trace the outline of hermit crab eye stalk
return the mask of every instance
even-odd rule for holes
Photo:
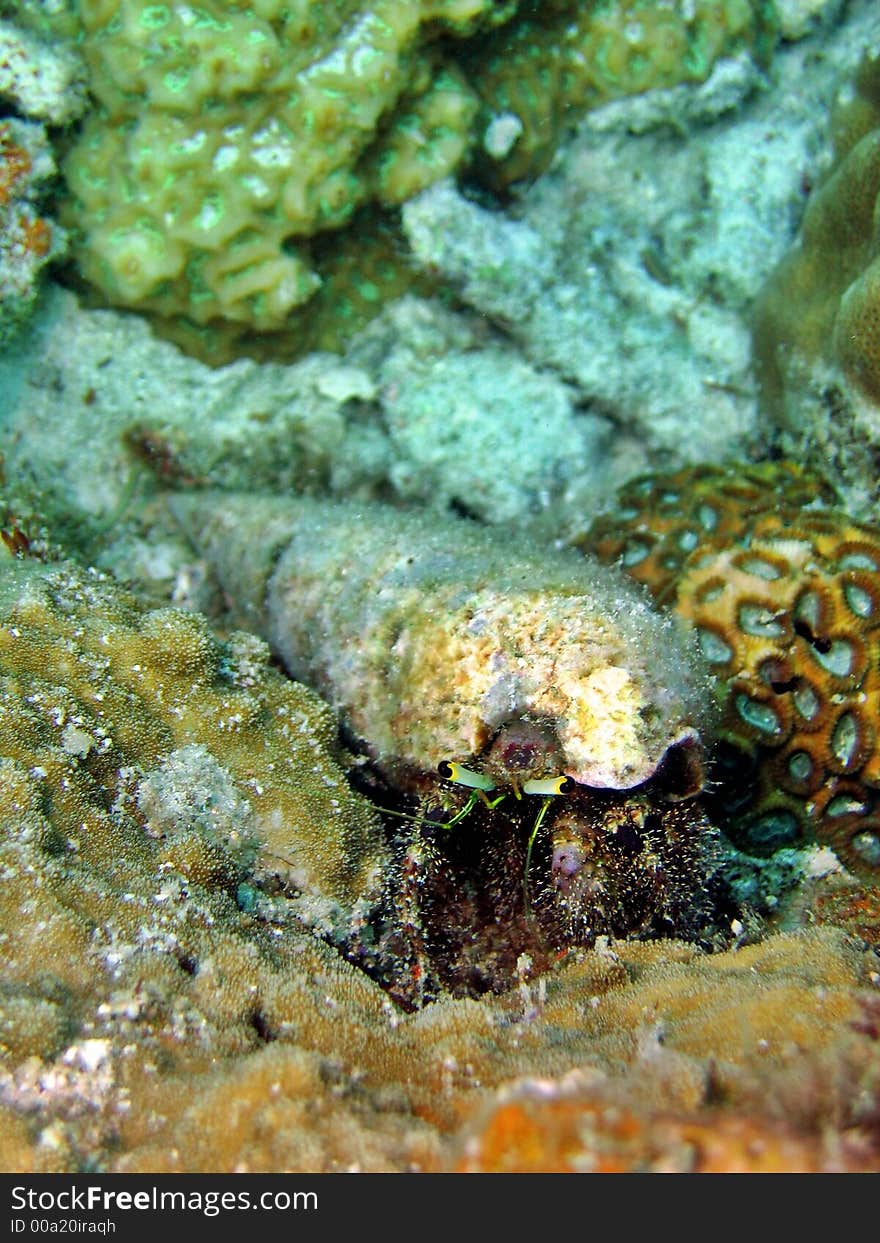
[[[571,793],[575,789],[576,783],[569,777],[564,775],[539,779],[530,779],[522,783],[521,789],[524,794],[537,795],[549,797]]]
[[[494,809],[505,797],[504,791],[493,800],[489,800],[487,793],[496,789],[496,782],[487,775],[470,770],[453,761],[442,760],[438,766],[438,772],[441,778],[463,786],[471,791],[466,803],[443,827],[450,828],[466,816],[473,808],[478,800],[482,801],[489,810]]]
[[[474,790],[490,792],[496,788],[496,782],[487,775],[470,770],[455,762],[444,760],[438,764],[438,772],[441,778]]]

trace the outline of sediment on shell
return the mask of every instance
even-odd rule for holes
[[[555,737],[561,770],[578,783],[601,788],[631,789],[651,777],[674,747],[696,753],[711,712],[703,669],[693,646],[676,621],[654,611],[641,589],[596,562],[483,529],[463,520],[428,517],[382,507],[208,493],[172,498],[171,506],[201,553],[213,564],[237,622],[263,633],[292,675],[314,686],[340,713],[347,726],[386,771],[433,771],[443,758],[478,764],[503,729],[523,719],[538,722]],[[690,785],[699,785],[699,764],[682,764]]]

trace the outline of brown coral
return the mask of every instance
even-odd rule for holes
[[[615,535],[612,520],[603,519],[581,543],[616,559],[695,626],[703,652],[718,680],[726,711],[722,732],[728,746],[729,785],[720,796],[737,839],[750,848],[771,849],[806,833],[831,846],[849,867],[875,877],[880,865],[880,674],[874,654],[880,622],[880,529],[851,522],[843,512],[827,505],[827,489],[787,463],[741,471],[695,468],[630,484],[621,496],[620,525]]]
[[[832,171],[812,194],[805,213],[798,242],[770,276],[755,305],[753,320],[753,350],[764,406],[777,416],[784,411],[786,394],[796,397],[808,372],[818,365],[842,371],[844,378],[873,403],[880,401],[880,238],[877,206],[880,201],[880,56],[865,55],[850,92],[844,92],[831,120],[836,154]]]
[[[351,793],[335,754],[335,722],[328,708],[312,693],[269,670],[266,646],[242,633],[219,645],[199,616],[174,609],[145,612],[113,584],[69,565],[51,567],[5,559],[0,569],[2,620],[0,627],[0,754],[30,772],[51,815],[58,846],[94,860],[146,849],[145,829],[158,842],[154,848],[170,870],[200,883],[220,883],[233,890],[248,863],[283,876],[334,910],[351,912],[377,886],[383,858],[377,820],[365,802]]]

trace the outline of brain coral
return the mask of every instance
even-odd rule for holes
[[[51,809],[54,849],[117,872],[126,856],[152,850],[171,872],[201,883],[213,882],[232,891],[254,871],[279,876],[305,893],[302,912],[335,932],[360,919],[376,894],[385,860],[376,818],[364,800],[351,793],[334,751],[335,720],[315,694],[269,670],[266,645],[246,634],[233,635],[224,645],[215,640],[201,617],[170,608],[145,613],[115,585],[71,565],[42,566],[4,556],[0,572],[0,752],[35,781],[38,804]]]
[[[844,92],[832,117],[835,159],[831,173],[813,193],[805,213],[798,242],[770,276],[755,305],[753,317],[753,349],[763,402],[774,415],[782,412],[787,388],[796,392],[811,367],[818,363],[841,370],[845,379],[873,404],[880,404],[880,55],[866,55],[851,87]]]
[[[719,797],[734,836],[749,849],[770,849],[806,834],[832,847],[848,867],[870,877],[880,872],[880,674],[876,654],[880,625],[880,529],[855,523],[830,504],[822,482],[785,463],[755,468],[690,468],[671,476],[649,477],[625,487],[618,512],[599,521],[579,544],[623,565],[695,626],[704,655],[717,678],[725,712],[722,733],[728,747],[729,781],[722,780]]]

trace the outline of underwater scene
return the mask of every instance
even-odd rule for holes
[[[20,1172],[829,1172],[880,1169],[880,2],[863,0],[0,0],[0,1170]]]

